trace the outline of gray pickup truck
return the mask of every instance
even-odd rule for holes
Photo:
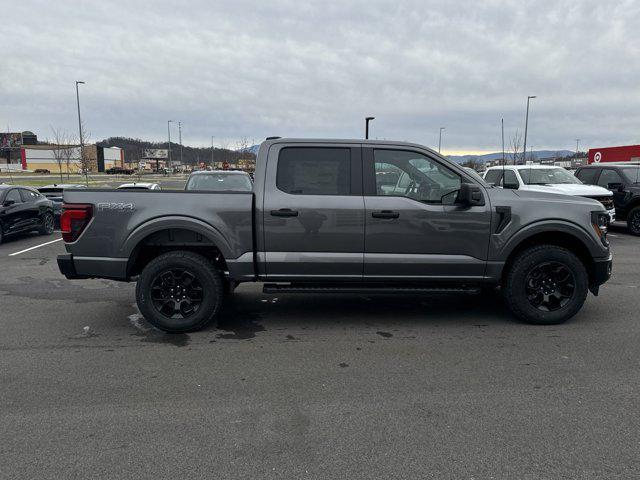
[[[262,281],[266,293],[354,293],[469,294],[500,286],[509,309],[522,320],[538,324],[560,323],[578,313],[589,291],[597,295],[599,286],[610,278],[612,259],[607,239],[608,216],[602,204],[589,198],[495,188],[429,149],[415,144],[382,141],[285,139],[273,137],[262,143],[258,152],[253,192],[64,190],[65,207],[61,222],[67,253],[58,257],[59,270],[69,279],[102,278],[137,282],[136,296],[139,309],[149,322],[167,332],[183,332],[201,329],[217,315],[224,300],[240,282]]]

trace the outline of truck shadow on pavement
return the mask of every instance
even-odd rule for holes
[[[270,296],[252,292],[238,292],[227,300],[216,323],[205,330],[222,330],[229,333],[218,333],[216,339],[233,339],[242,340],[255,337],[256,333],[274,328],[281,330],[306,330],[319,328],[373,326],[403,328],[415,328],[421,326],[447,324],[482,326],[491,323],[503,323],[513,321],[498,294],[459,297],[453,296],[396,295],[373,295],[369,296],[348,294],[330,295],[286,295]]]

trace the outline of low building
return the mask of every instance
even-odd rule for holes
[[[78,173],[82,171],[80,150],[80,146],[74,145],[25,145],[20,149],[21,159],[21,169],[26,171],[45,170],[54,173]],[[117,147],[101,147],[94,144],[84,146],[84,151],[87,161],[88,172],[103,172],[107,169],[118,166],[124,167],[124,150]]]
[[[604,147],[588,149],[588,163],[590,164],[594,163],[623,162],[640,161],[640,145],[630,145],[626,146]]]

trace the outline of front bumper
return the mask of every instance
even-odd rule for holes
[[[590,280],[590,284],[589,289],[594,295],[598,295],[599,290],[599,286],[603,284],[609,280],[611,276],[612,272],[612,256],[610,253],[607,258],[603,259],[595,259],[592,274]]]

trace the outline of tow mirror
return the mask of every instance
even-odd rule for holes
[[[13,200],[9,199],[11,200],[6,200],[3,202],[3,206],[6,207],[7,207],[11,206],[15,204],[15,200]]]
[[[457,203],[464,206],[480,206],[485,205],[485,203],[481,187],[475,184],[463,183],[460,185],[460,189],[458,195]]]
[[[624,186],[622,183],[618,182],[613,182],[615,183],[608,183],[606,188],[613,191],[614,190],[621,192],[624,188]]]

